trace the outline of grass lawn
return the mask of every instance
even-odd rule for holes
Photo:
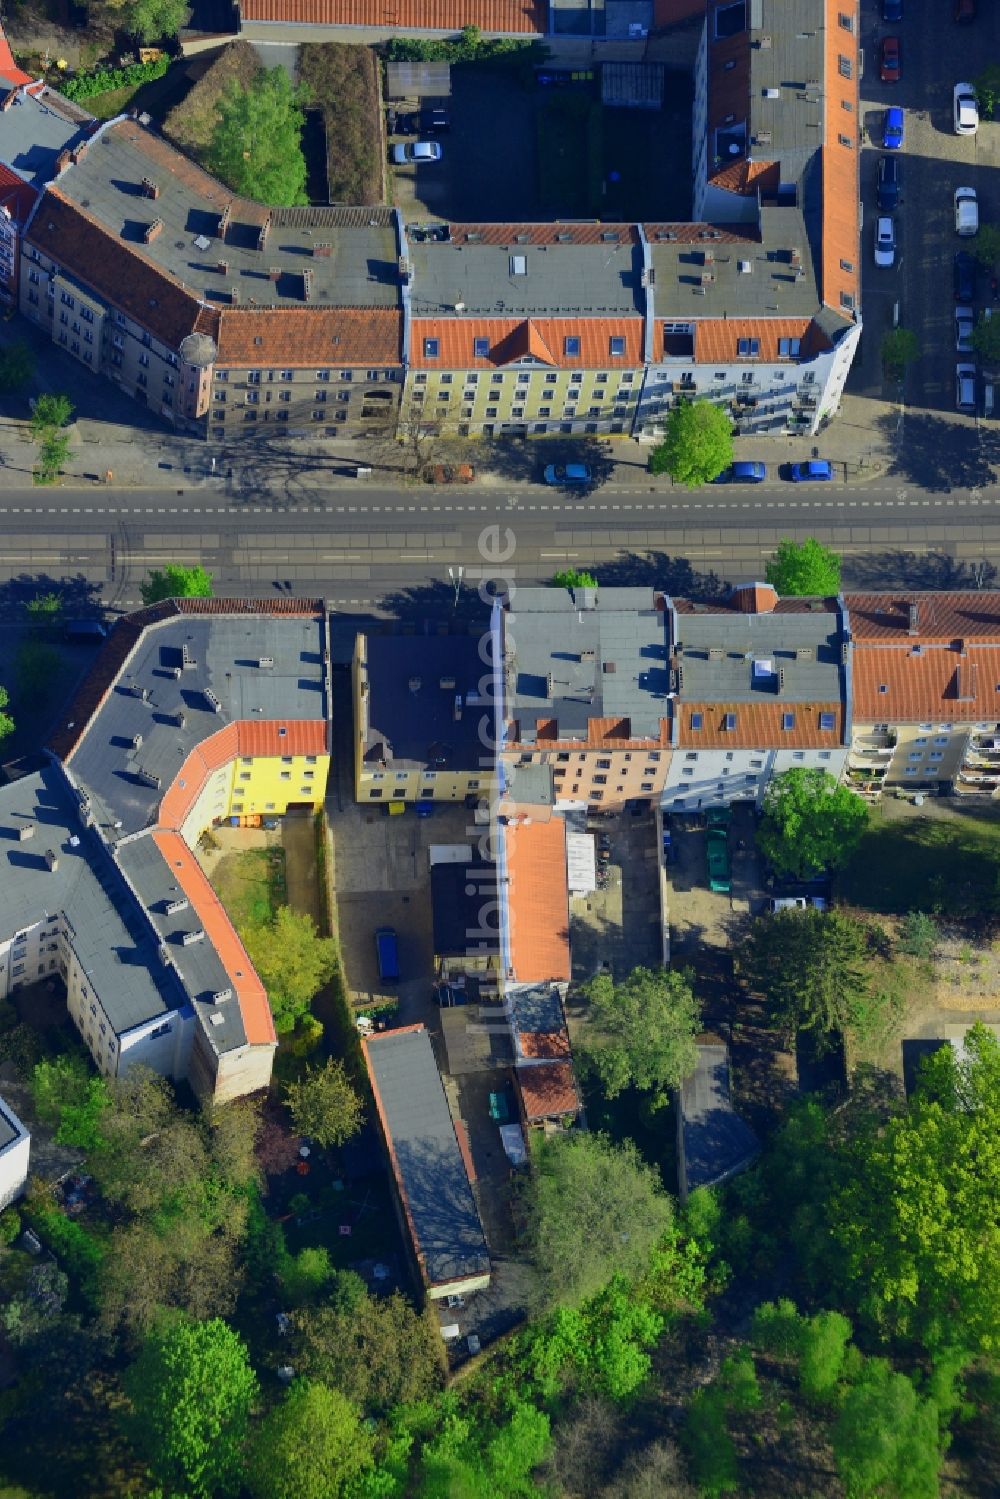
[[[279,846],[249,850],[224,857],[212,873],[212,883],[235,928],[267,922],[286,901],[285,866],[284,849]]]
[[[128,86],[91,96],[80,103],[99,120],[111,119],[126,111],[134,96],[138,91],[138,86]]]
[[[989,813],[937,808],[930,814],[907,808],[904,814],[893,803],[876,810],[853,858],[836,883],[838,900],[872,911],[897,914],[915,910],[955,917],[991,916],[1000,911],[1000,818]]]

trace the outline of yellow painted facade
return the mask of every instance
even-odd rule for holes
[[[359,634],[356,643],[352,671],[355,735],[355,794],[358,802],[414,802],[418,800],[459,801],[470,795],[488,796],[497,783],[495,772],[484,752],[484,764],[466,769],[438,770],[410,765],[400,769],[389,762],[376,764],[365,760],[365,752],[369,725],[367,706],[367,644],[365,635]]]
[[[325,754],[272,757],[237,757],[227,768],[231,776],[228,806],[224,816],[249,815],[255,814],[280,816],[292,806],[300,807],[306,805],[317,811],[323,807],[330,766],[330,756]]]
[[[586,431],[589,424],[599,424],[593,430],[625,434],[630,433],[642,384],[642,370],[549,369],[528,361],[499,371],[473,370],[408,370],[403,396],[401,421],[459,435],[476,435],[496,426],[524,425],[535,435],[565,431]]]

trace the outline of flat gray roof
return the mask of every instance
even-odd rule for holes
[[[489,315],[504,317],[532,314],[579,314],[585,316],[642,312],[645,298],[641,287],[642,251],[629,237],[614,243],[568,244],[524,244],[512,237],[509,244],[443,242],[439,240],[417,241],[411,227],[408,232],[409,253],[414,271],[410,305],[415,316],[448,315]],[[518,262],[519,273],[514,273],[514,257]]]
[[[834,701],[843,697],[843,670],[838,616],[827,613],[749,614],[714,613],[677,615],[677,653],[683,676],[682,698],[698,702],[751,702],[779,696],[782,702]]]
[[[27,1132],[1,1097],[0,1100],[0,1152],[4,1151],[10,1145],[23,1138]]]
[[[588,722],[594,717],[619,717],[631,720],[631,738],[659,738],[661,718],[668,715],[669,672],[666,612],[656,608],[653,589],[637,588],[567,589],[518,587],[515,608],[504,616],[506,677],[505,716],[520,721],[519,741],[531,743],[536,719],[557,718],[559,738],[586,738]]]
[[[169,902],[186,897],[169,865],[158,848],[150,832],[118,846],[115,858],[135,891],[180,977],[195,1009],[203,1020],[206,1037],[217,1052],[223,1053],[244,1045],[247,1039],[238,1000],[232,989],[232,981],[210,940],[206,938],[186,946],[182,940],[183,934],[201,930],[201,921],[192,905],[171,916],[164,909]],[[228,997],[218,1002],[213,997],[230,989]]]
[[[14,102],[0,114],[0,159],[32,186],[40,187],[53,178],[57,158],[63,150],[73,149],[86,139],[95,121],[87,112],[47,88],[34,97],[23,90],[14,90]],[[0,98],[9,91],[0,86]]]
[[[489,671],[481,656],[479,638],[467,636],[409,636],[372,634],[367,637],[369,695],[368,700],[369,731],[365,750],[368,763],[384,763],[398,769],[421,768],[438,771],[483,769],[484,777],[492,772],[491,746],[482,742],[479,731],[483,712],[490,712],[490,698],[480,689]],[[456,717],[456,701],[462,699],[461,715]]]
[[[162,1014],[182,1008],[186,998],[176,978],[159,961],[154,936],[115,865],[93,830],[86,829],[80,820],[77,803],[59,768],[51,767],[0,788],[0,930],[6,938],[44,917],[64,916],[70,942],[82,968],[117,1032],[123,1033]],[[33,823],[33,837],[19,842],[18,830]],[[50,871],[45,856],[51,848],[58,866]]]
[[[365,1051],[398,1186],[410,1224],[414,1245],[428,1284],[434,1286],[490,1272],[490,1263],[481,1222],[428,1034],[422,1026],[388,1032],[366,1039]]]
[[[400,299],[397,240],[390,208],[295,207],[271,209],[239,198],[172,147],[132,120],[107,126],[80,162],[59,177],[59,190],[158,267],[174,275],[197,296],[228,305],[235,286],[240,306],[307,306],[302,272],[312,275],[308,306],[397,305]],[[231,216],[224,240],[219,237],[219,218],[229,204]],[[158,219],[164,226],[150,243],[144,243],[146,228]],[[144,195],[143,179],[156,185],[156,199]],[[269,222],[265,243],[260,248],[262,227]],[[223,274],[217,269],[223,260],[229,269]],[[328,252],[314,253],[318,246],[328,246]]]
[[[698,1044],[696,1070],[682,1083],[679,1121],[682,1139],[683,1164],[687,1190],[723,1181],[751,1163],[759,1151],[757,1138],[750,1126],[736,1113],[731,1104],[727,1047],[723,1044]]]
[[[822,14],[818,15],[815,0],[749,0],[748,15],[756,7],[760,12],[760,23],[753,26],[771,39],[768,47],[750,47],[751,85],[749,103],[749,132],[753,137],[770,131],[770,142],[756,149],[760,159],[781,160],[782,181],[795,181],[804,165],[814,155],[823,138],[824,94],[824,50],[827,33]],[[860,36],[843,30],[844,54],[858,66],[857,53]],[[778,98],[768,98],[766,90],[779,90]]]
[[[324,689],[324,627],[319,619],[261,614],[230,615],[218,614],[187,614],[147,626],[128,661],[97,708],[71,760],[71,775],[90,792],[97,819],[109,828],[120,821],[122,837],[145,828],[154,821],[158,804],[188,755],[204,739],[234,720],[325,719],[327,707]],[[144,783],[137,778],[140,770],[161,777],[160,789]],[[185,646],[195,664],[175,678]],[[205,694],[207,688],[217,696],[223,710],[217,714]],[[262,669],[257,662],[269,656],[274,665]],[[182,727],[172,717],[180,709],[185,715]],[[141,746],[133,747],[134,736],[141,735]],[[149,693],[145,701],[132,690]]]
[[[817,311],[819,300],[813,248],[802,213],[793,207],[762,207],[760,240],[753,237],[740,241],[706,238],[695,243],[669,240],[658,236],[672,231],[649,228],[651,261],[655,272],[655,313],[657,320],[768,317],[810,317]],[[702,284],[702,274],[707,272],[714,276],[714,281]],[[792,265],[792,251],[798,251],[798,265]]]
[[[566,1031],[563,1009],[559,989],[548,983],[536,984],[507,984],[505,991],[513,1027],[520,1034],[556,1034]]]

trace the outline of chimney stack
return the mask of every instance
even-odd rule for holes
[[[913,636],[919,633],[919,604],[915,599],[909,603],[908,610],[908,631],[909,635]]]

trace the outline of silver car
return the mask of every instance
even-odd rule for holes
[[[956,409],[961,412],[974,414],[976,410],[976,370],[974,364],[957,364],[956,369]]]
[[[428,163],[438,161],[443,157],[443,149],[439,142],[420,142],[394,144],[392,150],[392,160],[395,165]]]
[[[955,323],[956,351],[965,354],[971,353],[973,349],[972,336],[974,325],[974,312],[971,306],[960,305],[955,307]]]

